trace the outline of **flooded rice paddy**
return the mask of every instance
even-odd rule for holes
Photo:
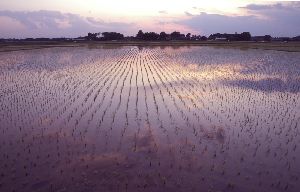
[[[296,192],[300,190],[300,53],[272,51],[229,49],[206,47],[130,47],[75,48],[54,48],[0,53],[0,192],[91,191],[258,191],[285,191]]]

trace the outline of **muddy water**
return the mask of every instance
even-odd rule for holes
[[[296,53],[273,51],[226,49],[206,47],[104,47],[100,48],[56,48],[0,53],[0,191],[30,192],[35,191],[201,191],[299,191],[300,185],[300,55]]]

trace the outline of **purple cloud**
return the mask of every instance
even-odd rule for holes
[[[190,13],[187,11],[184,12],[186,16],[194,16],[194,15]]]
[[[294,2],[285,2],[273,4],[267,4],[269,5],[263,4],[250,4],[244,7],[239,7],[241,8],[255,11],[258,10],[276,9],[278,10],[279,9],[299,9],[300,7],[300,2],[296,2],[296,1]]]
[[[280,3],[268,5],[261,5],[251,4],[242,8],[250,11],[248,16],[230,16],[219,14],[208,14],[204,12],[200,13],[201,14],[191,16],[186,19],[176,21],[176,23],[184,25],[202,33],[202,35],[209,35],[216,32],[225,33],[229,33],[249,31],[254,35],[261,35],[270,34],[273,36],[295,36],[300,35],[300,2],[286,3]]]
[[[160,12],[159,10],[159,14],[167,14],[169,13],[165,10],[161,10]]]
[[[253,35],[262,35],[269,34],[273,36],[296,36],[300,34],[300,2],[282,2],[271,4],[252,4],[239,8],[249,14],[246,16],[231,16],[220,14],[210,14],[203,12],[196,14],[192,14],[188,11],[184,12],[185,16],[181,18],[175,17],[171,18],[164,10],[159,11],[160,15],[159,19],[153,17],[152,23],[157,25],[149,25],[142,21],[134,23],[130,23],[121,21],[113,22],[107,22],[98,18],[90,17],[84,17],[77,14],[67,13],[62,13],[58,11],[40,10],[42,11],[0,11],[0,22],[2,22],[2,26],[0,29],[0,38],[7,38],[14,37],[18,38],[33,37],[74,37],[86,35],[89,32],[117,31],[126,35],[134,35],[140,29],[159,32],[156,26],[163,26],[161,30],[181,30],[186,29],[193,33],[201,33],[201,35],[209,35],[216,32],[225,33],[229,33],[249,31]],[[199,8],[193,6],[193,9],[200,10]],[[169,18],[166,20],[163,18]]]
[[[42,11],[0,11],[0,18],[5,19],[10,19],[14,21],[23,25],[23,30],[19,31],[12,31],[6,34],[3,34],[0,29],[1,38],[15,37],[19,38],[30,37],[76,37],[81,35],[85,35],[89,32],[119,31],[126,34],[130,33],[135,26],[136,25],[132,23],[114,22],[106,22],[92,18],[86,18],[76,14],[67,13],[63,13],[56,11],[40,10]],[[14,26],[5,26],[7,28]]]

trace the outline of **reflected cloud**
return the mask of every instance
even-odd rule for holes
[[[211,140],[215,140],[219,142],[220,143],[224,143],[225,139],[225,131],[223,127],[217,127],[219,128],[213,127],[207,130],[204,130],[203,137],[205,139]]]
[[[225,81],[224,85],[235,86],[240,87],[248,89],[252,89],[258,91],[275,92],[273,91],[285,92],[298,93],[300,90],[300,79],[288,79],[285,81],[281,79],[277,78],[264,78],[266,79],[256,80],[242,79]]]

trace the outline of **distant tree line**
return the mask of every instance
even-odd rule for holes
[[[237,33],[233,34],[228,34],[226,33],[222,34],[218,33],[210,35],[208,38],[208,40],[218,40],[235,41],[251,41],[251,36],[250,32],[244,32],[240,34]]]
[[[257,42],[261,41],[268,42],[272,41],[272,37],[269,35],[265,35],[263,36],[256,36],[252,37],[252,41],[256,41]]]
[[[257,36],[251,36],[250,32],[246,32],[230,34],[224,33],[223,34],[219,33],[212,34],[207,37],[199,35],[192,35],[191,33],[183,34],[178,31],[175,31],[171,33],[162,32],[158,33],[154,32],[144,32],[140,29],[135,36],[127,36],[127,37],[120,33],[116,32],[88,33],[86,37],[68,38],[40,38],[12,39],[6,39],[0,38],[0,42],[19,41],[79,41],[208,41],[247,41],[264,42],[277,41],[281,42],[296,41],[300,41],[300,35],[292,38],[288,37],[272,37],[271,35]]]
[[[158,33],[154,32],[145,32],[145,33],[141,30],[140,29],[136,35],[136,36],[125,37],[123,34],[114,32],[93,33],[88,33],[88,35],[84,38],[87,40],[102,41],[123,40],[127,40],[148,41],[161,41],[180,40],[206,40],[208,39],[204,36],[196,35],[191,35],[191,33],[183,34],[177,31],[175,31],[169,34],[165,32]]]
[[[124,35],[120,33],[114,32],[104,32],[102,33],[88,33],[88,36],[84,37],[88,40],[95,40],[93,41],[100,40],[104,41],[111,40],[122,40],[124,39]]]
[[[152,32],[145,32],[145,33],[141,30],[139,30],[135,38],[137,39],[135,40],[153,41],[160,41],[179,40],[204,40],[208,39],[204,36],[196,35],[191,35],[191,33],[183,34],[177,31],[175,31],[169,34],[165,32],[158,33]]]
[[[123,34],[115,32],[92,33],[88,33],[88,34],[85,38],[86,40],[99,41],[111,41],[115,40],[136,41],[208,41],[206,40],[213,41],[255,41],[259,42],[264,41],[264,42],[275,41],[295,41],[299,40],[299,37],[289,38],[282,37],[278,38],[273,38],[269,35],[259,36],[251,36],[250,32],[234,33],[235,34],[222,33],[224,34],[218,33],[212,34],[208,37],[199,35],[192,35],[191,33],[183,34],[178,31],[175,31],[171,33],[162,32],[158,33],[154,32],[144,32],[140,29],[135,36],[125,37]]]

